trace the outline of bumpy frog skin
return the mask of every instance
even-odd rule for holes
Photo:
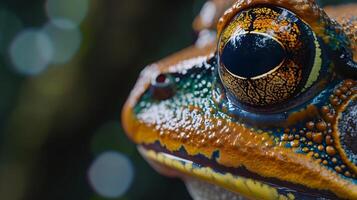
[[[357,199],[357,20],[356,16],[357,5],[353,4],[326,9],[327,14],[312,0],[248,0],[230,1],[217,0],[206,3],[205,10],[216,11],[215,13],[202,13],[194,22],[194,28],[199,31],[208,33],[217,24],[217,40],[213,41],[206,37],[200,38],[200,45],[195,45],[147,67],[143,71],[122,112],[122,121],[128,135],[138,146],[140,152],[154,168],[164,175],[179,177],[186,181],[190,190],[202,190],[193,194],[194,198],[229,199],[244,197],[254,199]]]

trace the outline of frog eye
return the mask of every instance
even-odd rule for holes
[[[218,44],[218,51],[219,73],[221,80],[227,91],[241,103],[253,106],[268,106],[277,104],[286,101],[310,88],[318,79],[323,65],[321,57],[322,53],[318,39],[310,26],[293,13],[281,7],[272,7],[260,6],[241,11],[233,18],[221,33]]]

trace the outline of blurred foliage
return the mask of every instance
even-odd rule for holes
[[[146,65],[194,43],[195,35],[191,28],[191,23],[204,1],[180,0],[108,0],[91,0],[86,20],[81,24],[82,36],[82,44],[80,50],[70,62],[62,64],[52,65],[42,73],[36,76],[24,76],[13,68],[6,49],[19,31],[29,28],[41,28],[48,20],[45,7],[46,0],[1,0],[0,5],[0,170],[0,199],[82,199],[101,200],[106,198],[96,195],[88,183],[87,170],[94,158],[103,152],[110,150],[121,152],[130,157],[134,167],[134,180],[128,192],[119,199],[191,199],[181,181],[160,176],[139,156],[135,147],[126,137],[120,124],[120,111],[140,71]],[[325,4],[341,2],[337,0],[320,0]],[[15,17],[3,13],[12,13]]]

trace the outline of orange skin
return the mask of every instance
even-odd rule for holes
[[[219,151],[220,155],[216,160],[218,164],[227,167],[238,168],[244,166],[244,168],[263,177],[273,178],[310,188],[318,190],[326,190],[341,198],[357,199],[357,183],[342,177],[335,171],[329,169],[322,164],[324,160],[315,158],[312,151],[305,154],[296,153],[296,148],[287,148],[283,146],[290,141],[293,147],[298,140],[282,139],[278,144],[269,133],[262,133],[257,129],[251,129],[242,124],[230,121],[229,117],[221,119],[214,118],[216,113],[225,113],[226,109],[209,108],[208,112],[203,112],[206,108],[195,105],[175,108],[175,112],[180,113],[174,116],[166,115],[164,121],[161,115],[173,111],[167,108],[152,108],[150,113],[145,113],[145,117],[135,115],[134,108],[139,103],[142,96],[149,88],[151,84],[151,80],[159,74],[178,72],[211,58],[216,51],[216,41],[201,47],[192,46],[147,67],[141,74],[122,111],[122,123],[130,139],[138,145],[149,145],[157,142],[164,148],[170,152],[179,151],[183,146],[189,156],[194,156],[200,154],[212,159],[214,152]],[[312,0],[305,1],[279,0],[233,1],[211,0],[217,7],[215,15],[210,24],[203,24],[200,15],[194,21],[194,29],[198,31],[213,27],[218,22],[218,36],[230,20],[239,10],[261,4],[269,4],[284,7],[292,11],[309,23],[316,34],[322,36],[323,27],[318,23],[318,19],[330,17],[335,18],[342,26],[351,41],[351,47],[355,61],[357,56],[356,39],[356,33],[357,21],[348,20],[357,10],[357,4],[346,6],[326,8],[327,15],[315,6]],[[344,112],[348,103],[356,100],[355,80],[345,80],[340,88],[346,86],[351,92],[350,96],[344,98],[340,104],[333,107],[337,113],[334,117],[325,108],[319,108],[312,105],[303,110],[294,113],[288,117],[285,124],[293,124],[306,118],[312,118],[321,112],[326,123],[332,123],[332,135],[328,136],[315,132],[310,135],[306,134],[306,138],[312,137],[311,141],[327,140],[332,137],[334,143],[323,151],[333,154],[339,154],[348,168],[348,176],[355,176],[351,179],[356,181],[357,168],[353,163],[349,162],[339,141],[338,125],[338,113]],[[178,172],[156,162],[155,166],[164,174],[177,176],[184,178],[191,175]],[[185,124],[185,120],[193,120],[191,113],[195,113],[195,117],[204,119],[194,126]],[[321,124],[315,126],[317,130],[325,128]],[[188,119],[181,116],[185,113],[189,113]],[[329,40],[329,37],[321,37],[325,40]],[[209,127],[203,122],[210,122]],[[354,25],[352,29],[350,23]]]

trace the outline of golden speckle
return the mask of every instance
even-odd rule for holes
[[[319,154],[318,153],[314,153],[314,157],[317,158],[319,157]]]
[[[305,147],[301,150],[306,153],[309,152],[309,148],[307,147]]]
[[[351,173],[348,171],[347,171],[343,174],[347,177],[351,177]]]
[[[334,156],[336,153],[336,151],[334,147],[332,146],[327,146],[326,149],[327,154],[331,156]]]
[[[299,144],[299,140],[294,140],[291,142],[291,146],[294,147],[298,147],[300,143]]]
[[[330,110],[328,106],[324,106],[321,108],[321,112],[324,114],[326,114],[330,112]]]
[[[318,148],[319,151],[323,151],[324,150],[324,146],[323,145],[319,145]]]
[[[281,140],[286,141],[288,141],[288,135],[287,134],[283,134],[281,138]]]
[[[321,121],[317,123],[316,128],[320,131],[325,131],[327,127],[327,124],[323,121]]]
[[[348,97],[344,94],[343,93],[340,97],[341,100],[346,100]]]
[[[350,88],[355,85],[354,84],[353,80],[347,80],[344,82],[344,86],[348,87],[346,88]]]
[[[341,89],[340,90],[344,93],[348,91],[348,88],[344,86],[343,86],[339,88]]]
[[[315,123],[311,121],[306,123],[306,127],[310,130],[314,130],[315,124]]]
[[[342,169],[338,166],[336,166],[335,169],[338,173],[341,173],[342,171]]]
[[[329,135],[327,135],[325,139],[326,144],[328,145],[332,145],[333,144],[333,140],[331,136]]]
[[[313,133],[312,138],[313,142],[320,144],[322,143],[323,139],[322,133]]]
[[[337,159],[334,157],[330,160],[332,160],[332,162],[336,164],[337,163]]]
[[[329,113],[327,114],[326,115],[326,120],[329,122],[333,122],[334,118],[335,118],[334,114],[330,113]]]
[[[311,140],[312,138],[312,132],[307,132],[306,135],[307,138]]]
[[[339,89],[336,89],[334,92],[334,93],[336,96],[340,96],[342,93],[343,92]]]
[[[330,101],[332,105],[337,106],[340,104],[339,99],[337,98],[332,98],[334,99],[330,99],[332,100]]]
[[[293,135],[289,135],[288,137],[289,141],[291,141],[295,138],[294,137]]]

